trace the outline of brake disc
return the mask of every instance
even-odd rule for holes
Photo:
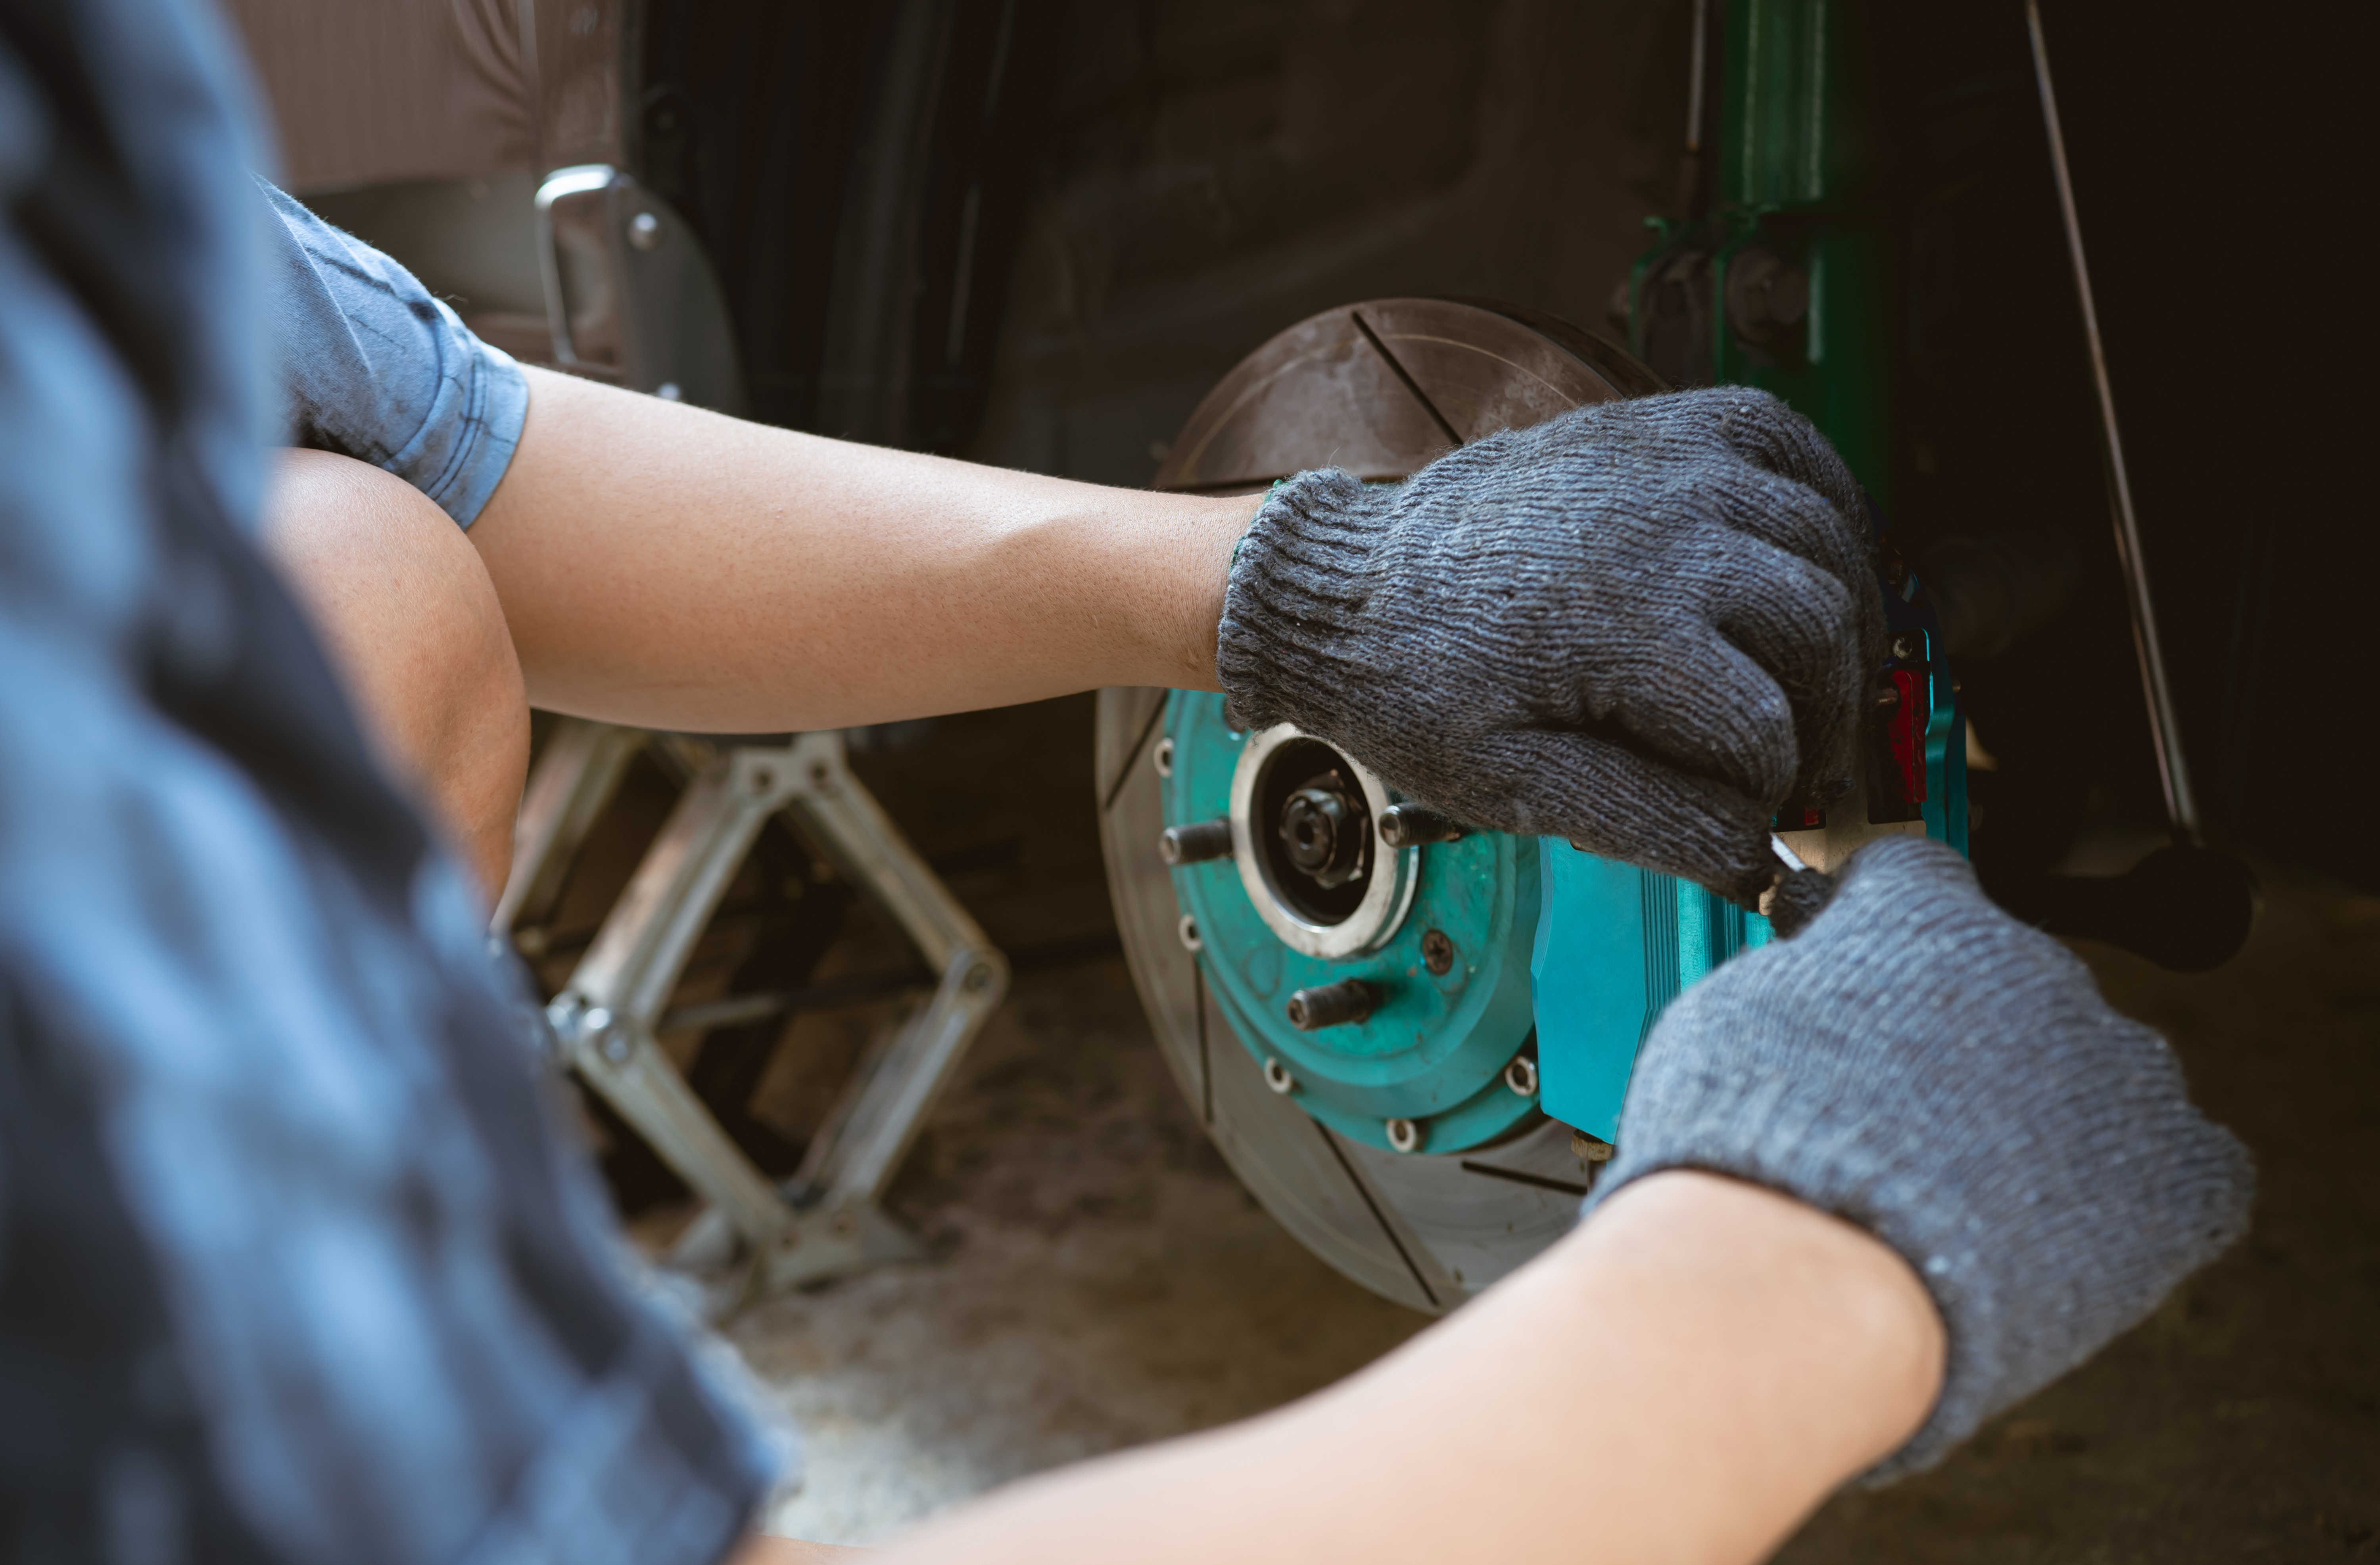
[[[1511,1271],[1565,1232],[1609,1148],[1637,1042],[1677,989],[1767,933],[1766,922],[1691,885],[1580,853],[1563,843],[1488,832],[1451,836],[1351,757],[1293,728],[1234,731],[1217,694],[1113,688],[1099,695],[1098,748],[1104,853],[1126,954],[1169,1066],[1235,1174],[1299,1241],[1354,1280],[1415,1309],[1442,1312]],[[1207,493],[1252,492],[1300,470],[1329,466],[1393,483],[1454,446],[1588,404],[1659,391],[1658,380],[1622,352],[1562,322],[1508,307],[1430,299],[1381,299],[1324,312],[1282,332],[1233,369],[1195,410],[1160,470],[1157,488]],[[1787,837],[1818,864],[1876,831],[1963,826],[1962,739],[1941,673],[1923,631],[1912,631],[1917,670],[1901,750],[1926,758],[1910,790],[1936,803],[1876,816],[1861,795]]]

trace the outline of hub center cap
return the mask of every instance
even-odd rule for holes
[[[1361,833],[1363,822],[1354,819],[1359,814],[1369,815],[1340,791],[1325,787],[1306,787],[1292,795],[1283,810],[1279,831],[1293,867],[1328,890],[1356,877],[1360,869]]]
[[[1390,850],[1378,842],[1374,822],[1391,801],[1380,780],[1330,746],[1284,723],[1251,736],[1243,749],[1233,774],[1231,809],[1235,859],[1251,902],[1272,931],[1293,950],[1318,957],[1344,957],[1373,950],[1394,935],[1415,896],[1417,854],[1414,849]]]

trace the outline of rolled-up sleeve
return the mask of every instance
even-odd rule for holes
[[[449,308],[393,259],[322,221],[291,197],[259,177],[258,184],[278,220],[272,226],[271,301],[289,443],[368,461],[412,483],[466,528],[475,520],[506,471],[526,421],[528,382],[516,360],[476,337]]]

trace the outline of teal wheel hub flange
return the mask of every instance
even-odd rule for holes
[[[1512,1130],[1536,1110],[1530,964],[1541,899],[1536,842],[1493,832],[1393,851],[1379,843],[1371,821],[1400,796],[1332,748],[1285,729],[1254,735],[1229,728],[1220,695],[1176,692],[1163,722],[1169,758],[1161,796],[1169,827],[1230,819],[1232,855],[1174,867],[1175,887],[1206,984],[1271,1083],[1315,1118],[1354,1140],[1393,1150],[1450,1153],[1487,1144]],[[1304,1031],[1289,1018],[1292,995],[1353,980],[1369,986],[1378,1002],[1363,1019]],[[1340,876],[1300,868],[1296,834],[1320,813],[1299,795],[1322,799],[1342,837]]]

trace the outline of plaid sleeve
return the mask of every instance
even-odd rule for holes
[[[506,470],[528,416],[528,382],[512,358],[475,337],[451,309],[391,258],[330,225],[260,176],[256,181],[272,211],[269,301],[291,443],[365,460],[407,480],[467,528],[475,520]]]
[[[286,252],[241,171],[253,164],[217,18],[180,0],[0,0],[0,1560],[355,1560],[360,1565],[711,1565],[749,1523],[781,1456],[623,1273],[605,1197],[528,1049],[465,880],[373,761],[319,644],[248,536],[272,416],[258,261]],[[488,396],[471,367],[444,358],[417,409]],[[435,465],[450,497],[474,490],[473,437],[450,434]],[[432,310],[417,319],[437,343],[486,368]],[[391,460],[438,444],[415,427],[390,443]]]

